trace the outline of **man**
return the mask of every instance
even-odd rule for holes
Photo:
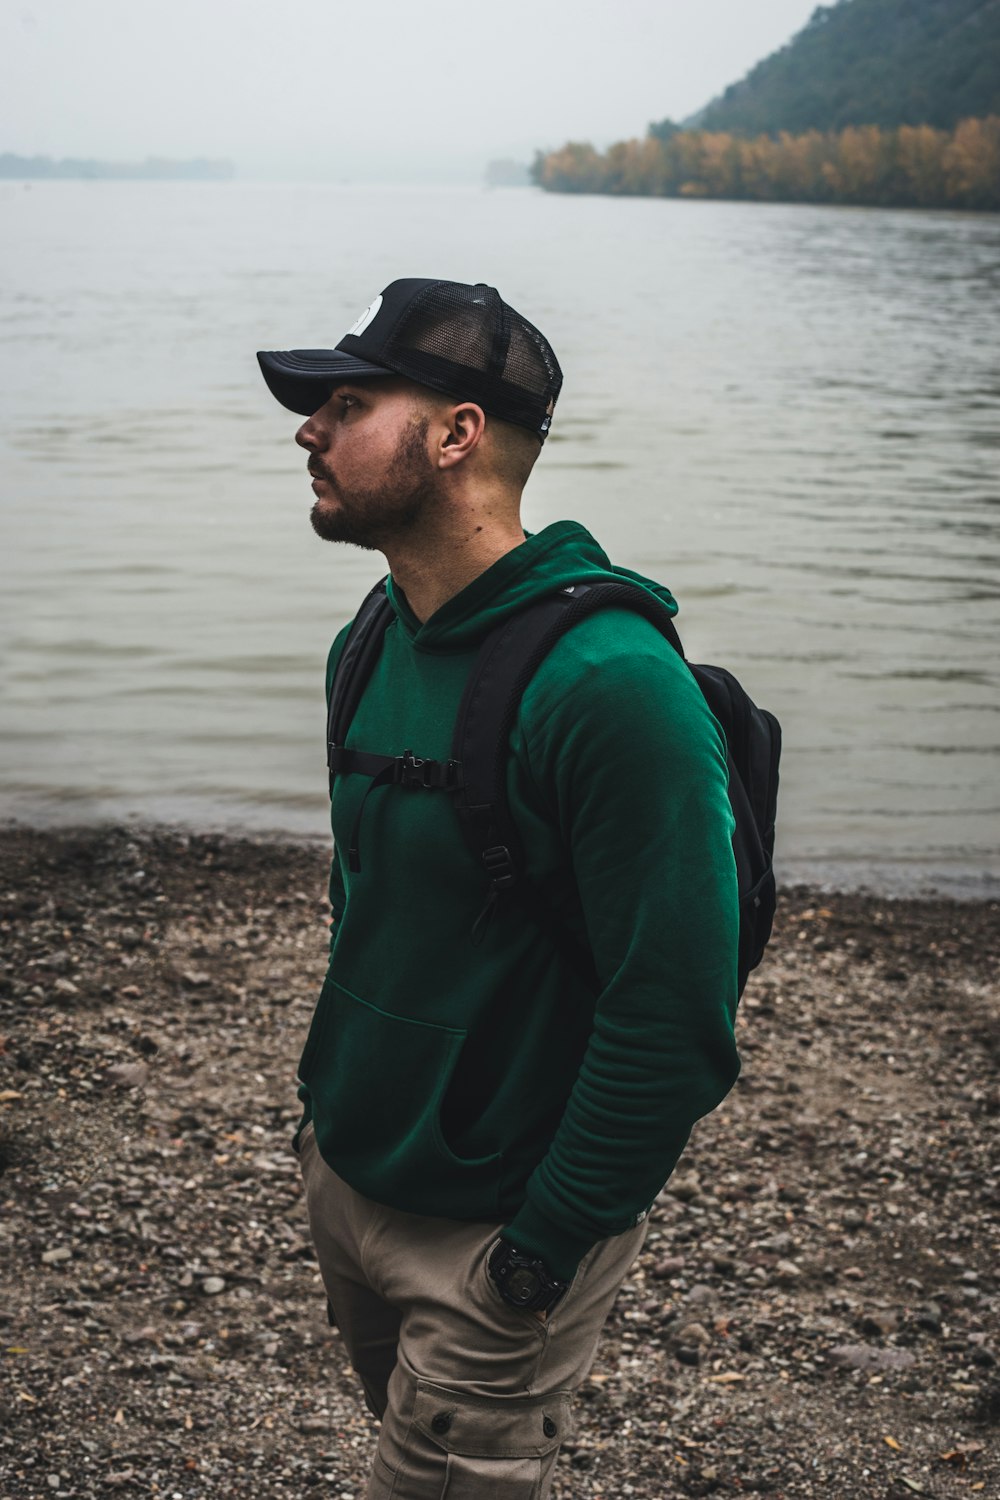
[[[331,960],[300,1066],[304,1120],[296,1135],[313,1235],[331,1312],[381,1428],[367,1495],[374,1500],[538,1500],[548,1494],[558,1448],[570,1429],[570,1398],[590,1369],[602,1324],[645,1235],[647,1210],[679,1158],[695,1121],[717,1105],[735,1082],[737,895],[723,735],[683,662],[651,621],[626,608],[604,608],[574,625],[553,647],[524,689],[505,753],[509,802],[525,851],[528,903],[512,902],[483,924],[484,882],[447,796],[376,782],[359,769],[337,772],[332,788]],[[345,740],[359,752],[447,761],[459,701],[480,642],[496,623],[555,590],[621,577],[582,526],[562,521],[526,537],[519,516],[520,494],[547,434],[562,378],[547,339],[488,287],[411,279],[391,283],[334,349],[260,354],[265,380],[283,405],[308,417],[298,432],[316,497],[311,521],[319,536],[384,552],[393,617]],[[592,957],[593,981],[550,934],[555,925]],[[330,651],[328,693],[348,632],[343,630]],[[665,589],[638,579],[672,614],[677,607]],[[532,921],[532,902],[550,915]]]

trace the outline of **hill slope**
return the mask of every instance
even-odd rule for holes
[[[743,80],[730,86],[696,118],[701,129],[754,135],[779,131],[836,130],[855,123],[887,126],[927,124],[947,129],[963,118],[1000,113],[1000,0],[839,0],[833,5],[819,6],[804,29],[783,48],[758,64]]]

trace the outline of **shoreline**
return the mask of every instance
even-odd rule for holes
[[[4,830],[0,900],[0,1260],[6,1295],[0,1308],[0,1492],[11,1500],[85,1500],[150,1492],[222,1500],[295,1500],[320,1492],[358,1500],[375,1436],[336,1332],[328,1328],[290,1139],[299,1115],[293,1077],[327,961],[326,845],[122,829]],[[831,895],[797,887],[783,890],[772,941],[742,1000],[736,1028],[743,1071],[726,1101],[702,1121],[650,1214],[650,1233],[613,1309],[557,1466],[553,1500],[662,1500],[761,1493],[778,1500],[985,1496],[1000,1467],[1000,1262],[996,1211],[1000,1204],[1000,911],[995,903]]]
[[[899,860],[845,859],[837,856],[783,857],[779,854],[775,864],[779,893],[812,890],[818,895],[854,895],[884,900],[953,901],[960,903],[1000,902],[1000,870],[974,868],[956,863]],[[0,813],[0,839],[27,834],[69,839],[118,835],[149,841],[208,838],[273,848],[322,850],[328,858],[333,842],[328,829],[321,832],[276,827],[241,827],[234,822],[206,819],[196,824],[174,819],[108,817],[84,820],[37,816],[29,817]]]

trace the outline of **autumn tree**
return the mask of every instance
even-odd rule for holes
[[[906,126],[886,131],[874,126],[851,126],[839,132],[763,135],[748,139],[725,132],[652,128],[648,137],[615,143],[603,155],[588,143],[570,143],[554,152],[536,155],[532,179],[550,191],[819,203],[828,202],[892,206],[952,207],[1000,211],[1000,116],[962,121],[952,133],[927,126]]]

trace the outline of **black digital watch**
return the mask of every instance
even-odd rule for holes
[[[569,1283],[552,1277],[542,1260],[519,1252],[505,1240],[500,1239],[490,1254],[487,1265],[489,1274],[502,1298],[513,1306],[531,1311],[549,1311],[567,1290]]]

